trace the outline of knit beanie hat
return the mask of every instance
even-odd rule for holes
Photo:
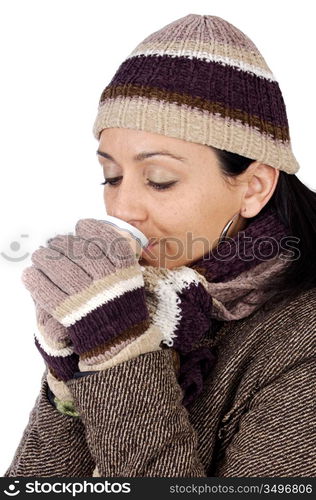
[[[160,134],[229,151],[261,162],[291,174],[296,173],[300,167],[292,151],[286,109],[280,88],[273,74],[256,46],[244,33],[222,18],[209,15],[189,14],[169,24],[148,36],[133,50],[120,66],[111,81],[102,92],[93,131],[94,137],[99,140],[102,129],[115,127],[128,128]]]

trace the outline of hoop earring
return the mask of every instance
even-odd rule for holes
[[[241,213],[237,212],[230,221],[226,224],[221,233],[220,236],[218,244],[225,238],[228,231],[231,225],[232,225],[236,218],[236,217]]]

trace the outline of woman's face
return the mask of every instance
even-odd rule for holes
[[[235,214],[240,211],[242,191],[238,187],[233,187],[225,181],[220,171],[215,154],[208,146],[168,137],[158,134],[123,128],[110,128],[102,130],[98,150],[98,159],[103,168],[104,179],[109,181],[104,187],[104,200],[107,214],[120,218],[136,227],[146,235],[149,240],[155,243],[147,252],[143,250],[140,262],[143,265],[159,266],[171,269],[178,266],[187,265],[199,258],[216,246],[222,229]],[[244,226],[245,219],[239,216],[227,234],[231,237]]]

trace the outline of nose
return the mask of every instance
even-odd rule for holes
[[[146,219],[146,210],[141,192],[141,187],[137,180],[125,177],[124,176],[121,180],[119,185],[113,189],[113,193],[106,202],[106,206],[107,214],[117,217],[137,227],[137,224]]]

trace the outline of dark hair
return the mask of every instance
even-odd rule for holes
[[[296,175],[280,171],[278,181],[273,195],[262,210],[268,210],[268,208],[273,207],[280,219],[289,229],[291,235],[298,238],[298,248],[301,256],[295,260],[266,287],[274,297],[275,303],[285,297],[288,299],[296,296],[300,293],[310,289],[316,286],[316,193],[300,181]],[[215,153],[223,175],[227,177],[235,177],[245,171],[254,160],[237,154],[211,147]]]

